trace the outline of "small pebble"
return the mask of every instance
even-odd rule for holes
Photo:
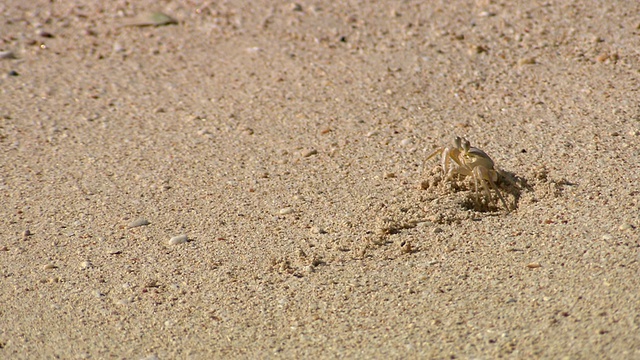
[[[187,235],[183,234],[181,235],[175,236],[170,239],[169,242],[170,245],[174,245],[186,243],[188,240],[188,239]]]
[[[26,237],[31,236],[32,234],[29,229],[27,229],[23,232],[23,236]]]
[[[0,59],[16,59],[16,58],[15,54],[11,51],[0,51]]]
[[[518,65],[522,66],[523,65],[529,65],[536,64],[536,60],[535,57],[530,57],[526,58],[520,58],[518,61]]]
[[[148,26],[161,26],[165,25],[178,24],[178,21],[168,15],[161,12],[146,12],[139,15],[123,24],[123,26],[141,26],[139,27]]]
[[[48,264],[44,265],[43,269],[48,270],[56,269],[57,267],[56,265],[52,264]]]
[[[53,34],[42,29],[38,29],[36,32],[37,35],[46,38],[53,38],[54,36]]]
[[[388,179],[397,177],[396,176],[396,174],[392,172],[387,172],[383,174],[383,179]]]
[[[326,232],[325,230],[317,226],[312,226],[310,230],[312,234],[325,234]]]
[[[293,213],[294,211],[291,207],[287,207],[279,210],[279,214],[281,215],[285,215]]]
[[[406,254],[410,254],[414,252],[415,250],[411,244],[411,243],[408,242],[401,246],[401,253]]]
[[[318,151],[315,149],[311,149],[307,151],[302,153],[302,156],[305,157],[310,157],[310,156],[318,154]]]
[[[622,231],[633,230],[634,228],[634,226],[630,224],[626,223],[619,225],[619,230]]]
[[[400,143],[401,146],[407,146],[412,144],[412,140],[410,138],[407,138],[403,139]]]
[[[468,50],[469,55],[479,54],[484,53],[488,51],[488,48],[482,45],[470,44]]]
[[[434,230],[433,228],[433,233],[436,234],[444,232],[442,231],[444,230],[438,227],[437,226]]]
[[[532,269],[541,267],[541,264],[540,264],[536,262],[531,262],[533,263],[530,263],[526,265],[527,267],[528,268]]]
[[[149,225],[150,223],[147,219],[143,218],[138,218],[140,219],[135,220],[128,225],[129,228],[133,228],[143,226]]]
[[[598,62],[604,62],[609,59],[609,54],[606,52],[602,52],[604,53],[601,53],[594,59]]]
[[[156,288],[160,287],[160,286],[157,280],[150,280],[146,282],[144,286],[146,288]]]
[[[123,47],[119,42],[115,42],[113,45],[112,49],[114,53],[120,53],[125,51],[124,45]]]
[[[88,261],[84,261],[80,263],[80,267],[83,269],[87,269],[91,267],[92,267],[92,263],[91,262],[87,260]]]

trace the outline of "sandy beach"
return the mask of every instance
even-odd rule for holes
[[[310,358],[469,359],[640,359],[640,1],[320,1],[314,2],[232,1],[26,1],[0,3],[0,359],[306,359]],[[440,156],[426,160],[437,149],[451,146],[458,135],[493,159],[498,193],[481,177],[477,193],[472,176],[444,176]]]

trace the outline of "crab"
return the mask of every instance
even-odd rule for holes
[[[471,146],[469,140],[459,137],[455,137],[453,147],[444,147],[437,149],[429,155],[425,161],[429,160],[435,156],[442,154],[441,166],[446,180],[451,180],[454,175],[459,175],[464,177],[469,176],[473,177],[476,195],[476,203],[480,205],[480,192],[478,186],[479,182],[484,194],[489,202],[493,202],[490,187],[494,190],[504,206],[507,212],[509,212],[509,208],[504,198],[496,185],[499,173],[496,169],[493,161],[483,150]]]

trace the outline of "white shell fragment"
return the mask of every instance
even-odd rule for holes
[[[140,219],[137,219],[128,224],[129,229],[130,228],[132,228],[149,225],[150,223],[147,219],[143,218],[138,218]]]
[[[138,15],[134,19],[129,19],[121,26],[137,26],[141,27],[146,26],[161,26],[165,25],[178,24],[178,21],[170,16],[161,12],[146,12]]]
[[[188,240],[188,239],[187,235],[183,234],[181,235],[175,236],[170,239],[169,242],[170,245],[174,245],[186,243]]]
[[[303,152],[302,153],[302,157],[308,157],[319,154],[317,153],[319,152],[315,149],[309,149]]]
[[[0,59],[16,59],[14,52],[10,51],[0,51]]]

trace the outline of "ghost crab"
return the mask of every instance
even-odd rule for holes
[[[455,174],[465,177],[470,176],[473,178],[476,195],[476,204],[481,205],[478,184],[479,182],[489,203],[493,201],[490,189],[490,187],[494,190],[504,206],[507,212],[509,212],[509,208],[504,198],[496,185],[499,174],[495,168],[493,160],[482,150],[471,146],[469,140],[459,137],[455,137],[453,147],[445,147],[437,149],[429,155],[425,161],[427,161],[440,154],[442,155],[441,165],[446,179],[450,181]]]

